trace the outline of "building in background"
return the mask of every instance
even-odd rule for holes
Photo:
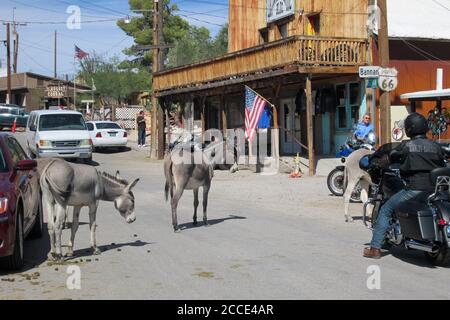
[[[38,109],[48,109],[52,107],[72,107],[74,104],[74,90],[76,89],[77,93],[91,90],[91,87],[77,83],[75,87],[72,81],[56,79],[34,73],[27,72],[23,73],[12,74],[11,85],[12,83],[12,99],[11,103],[26,107],[27,112]],[[6,102],[7,81],[6,77],[0,77],[0,103]]]

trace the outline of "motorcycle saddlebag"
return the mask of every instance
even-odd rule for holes
[[[426,206],[423,202],[407,202],[397,207],[396,214],[400,222],[401,230],[402,234],[407,238],[418,240],[431,240],[435,239],[435,224],[432,212],[430,208]]]

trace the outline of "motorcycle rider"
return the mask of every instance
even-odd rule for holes
[[[428,130],[428,123],[425,117],[417,113],[412,113],[405,119],[405,130],[406,134],[411,140],[402,143],[392,151],[390,155],[391,161],[399,162],[401,175],[406,183],[406,188],[400,191],[392,197],[381,207],[378,218],[374,226],[373,235],[370,247],[364,249],[363,256],[367,258],[379,259],[381,256],[381,249],[390,225],[390,220],[396,208],[400,203],[410,200],[423,192],[432,192],[433,188],[430,178],[430,172],[435,168],[445,167],[444,156],[440,146],[426,137]]]

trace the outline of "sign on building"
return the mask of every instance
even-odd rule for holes
[[[365,66],[359,68],[359,74],[360,78],[377,78],[379,77],[379,73],[380,67],[378,66]]]
[[[398,77],[397,79],[398,71],[394,68],[381,68],[379,71],[379,79],[378,81],[380,89],[384,91],[389,92],[393,91],[397,88],[398,84]]]
[[[63,98],[63,97],[67,96],[67,86],[61,85],[48,85],[45,93],[47,98]]]
[[[295,12],[295,7],[294,0],[267,0],[267,23],[269,23],[283,18],[294,14]]]

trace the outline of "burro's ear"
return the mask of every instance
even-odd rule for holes
[[[119,170],[117,170],[115,176],[116,179],[121,179]]]
[[[126,192],[130,192],[135,186],[139,181],[140,180],[139,178],[135,180],[127,186],[125,190]]]

